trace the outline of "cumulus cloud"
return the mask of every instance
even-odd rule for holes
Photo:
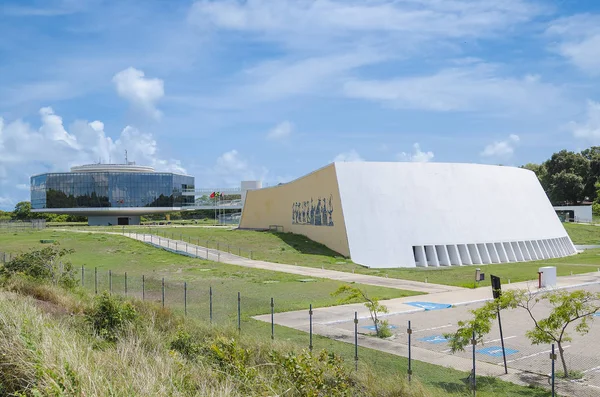
[[[586,139],[595,143],[596,144],[600,142],[600,102],[588,101],[585,120],[581,122],[570,121],[568,127],[576,138]]]
[[[135,107],[147,113],[155,118],[160,117],[161,113],[156,107],[156,102],[164,96],[164,84],[163,80],[156,78],[146,78],[144,71],[130,67],[115,74],[112,80],[115,85],[118,95],[130,102]]]
[[[413,151],[410,153],[403,152],[398,155],[398,161],[423,162],[427,162],[431,161],[434,157],[434,153],[431,151],[427,151],[425,152],[421,150],[419,143],[413,143]]]
[[[506,140],[496,141],[486,146],[480,154],[485,157],[495,157],[506,158],[511,156],[514,152],[515,148],[518,144],[520,140],[519,135],[511,134]]]
[[[215,165],[198,169],[196,173],[207,185],[220,186],[225,185],[238,187],[241,180],[266,180],[268,173],[268,169],[263,166],[254,164],[251,160],[246,158],[236,149],[232,149],[223,153],[216,158]]]
[[[150,165],[159,170],[169,170],[175,172],[186,173],[179,161],[161,158],[156,141],[152,135],[127,125],[114,139],[106,133],[104,124],[100,121],[89,122],[80,120],[74,122],[70,127],[66,128],[61,117],[47,106],[40,110],[40,126],[36,128],[20,119],[7,121],[0,117],[0,184],[5,203],[28,199],[25,187],[29,184],[28,176],[49,171],[67,171],[73,165],[102,162],[123,162],[125,149],[127,150],[129,159],[141,164]]]
[[[348,150],[350,151],[340,153],[331,161],[333,162],[360,162],[365,161],[355,149]]]
[[[285,121],[280,123],[270,130],[266,136],[268,140],[283,140],[289,138],[293,131],[293,124],[288,121]]]

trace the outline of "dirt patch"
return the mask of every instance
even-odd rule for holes
[[[44,312],[53,315],[64,316],[72,314],[65,308],[56,304],[51,302],[34,299],[34,303],[36,307],[37,307]]]

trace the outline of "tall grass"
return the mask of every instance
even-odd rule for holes
[[[97,336],[85,316],[94,304],[93,300],[82,291],[70,292],[58,287],[16,278],[6,283],[0,294],[0,395],[83,396],[280,396],[397,396],[418,397],[428,395],[418,384],[407,385],[403,378],[383,378],[365,368],[354,374],[332,356],[298,351],[284,342],[259,340],[238,335],[234,330],[186,320],[151,304],[132,300],[139,319],[122,331],[114,344]],[[315,387],[321,383],[328,388]],[[179,338],[180,344],[172,343]]]

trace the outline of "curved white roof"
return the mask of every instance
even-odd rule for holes
[[[149,166],[143,166],[132,164],[91,164],[85,165],[71,167],[71,172],[121,172],[144,173],[149,173],[155,172],[154,168]]]

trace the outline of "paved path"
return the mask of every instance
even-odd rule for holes
[[[224,251],[209,248],[179,240],[171,239],[156,235],[137,233],[126,233],[95,231],[87,231],[60,229],[54,229],[61,231],[108,234],[121,235],[181,254],[224,263],[258,269],[267,270],[299,275],[309,278],[323,278],[350,283],[356,283],[390,288],[414,291],[429,294],[466,290],[465,288],[383,277],[351,273],[332,270],[253,260]]]

